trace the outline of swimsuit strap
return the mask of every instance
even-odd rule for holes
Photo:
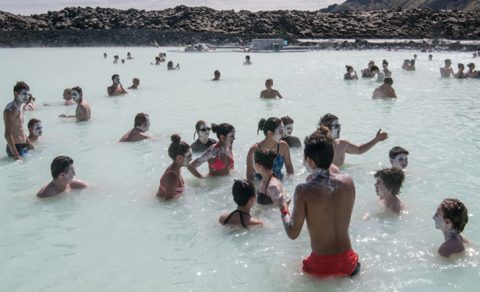
[[[274,177],[274,176],[273,172],[272,174],[269,178],[266,183],[265,190],[265,191],[266,192],[262,193],[266,195],[267,194],[267,190],[269,185],[269,183],[272,177]]]
[[[279,154],[279,151],[280,143],[277,143],[277,146],[276,153]]]
[[[249,217],[252,216],[248,213],[237,209],[230,213],[228,217],[224,220],[223,225],[226,225],[234,213],[239,213],[241,224],[244,228],[248,228],[247,227],[244,222],[243,215],[248,215]]]

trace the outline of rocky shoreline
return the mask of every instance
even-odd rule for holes
[[[300,39],[357,39],[356,45],[368,46],[368,39],[421,39],[480,40],[480,11],[434,11],[426,9],[362,11],[339,13],[325,13],[318,11],[268,11],[252,12],[243,10],[236,12],[232,10],[220,11],[205,7],[194,7],[178,6],[174,8],[157,11],[150,11],[130,9],[124,10],[105,8],[70,8],[38,15],[24,16],[15,15],[5,12],[0,12],[0,47],[61,46],[147,46],[154,42],[162,46],[173,45],[184,45],[199,42],[208,42],[216,45],[229,44],[242,46],[248,44],[252,38],[271,38],[278,37],[287,39],[294,44]],[[353,44],[335,40],[336,47],[343,44],[350,49]]]

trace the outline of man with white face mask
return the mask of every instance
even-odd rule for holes
[[[404,209],[404,205],[398,198],[404,179],[404,174],[402,170],[397,168],[381,169],[375,173],[376,182],[375,185],[376,192],[384,206],[389,210],[396,214],[400,214],[401,210]]]
[[[71,89],[71,94],[72,98],[77,104],[75,115],[69,115],[63,114],[59,115],[59,117],[64,118],[76,118],[77,122],[81,122],[90,120],[91,116],[91,110],[89,105],[83,97],[83,93],[81,88],[77,86]]]
[[[118,74],[115,74],[111,76],[112,81],[112,85],[107,88],[108,95],[111,96],[115,96],[127,94],[127,93],[120,81],[120,78]]]
[[[468,222],[468,211],[464,204],[459,199],[444,199],[438,208],[432,219],[435,221],[435,227],[443,233],[445,241],[440,247],[438,251],[441,256],[448,257],[453,254],[463,252],[465,248],[464,244],[469,242],[460,235]]]
[[[42,130],[43,128],[40,120],[33,118],[31,119],[30,119],[27,125],[29,131],[29,135],[28,138],[31,143],[38,141],[38,139],[42,134],[43,131]]]
[[[405,149],[399,146],[394,146],[389,152],[389,157],[392,167],[395,167],[404,170],[407,168],[408,164],[408,158],[409,152]]]
[[[285,116],[281,118],[281,120],[284,126],[284,131],[282,136],[282,140],[286,142],[290,148],[299,148],[303,145],[302,144],[299,138],[292,135],[293,130],[294,120],[288,116]]]
[[[335,153],[333,161],[334,164],[339,167],[343,165],[345,161],[345,153],[352,154],[363,154],[369,150],[379,142],[386,140],[388,137],[388,133],[382,132],[380,128],[374,138],[370,141],[366,143],[359,146],[353,144],[346,140],[340,139],[341,126],[338,121],[338,117],[332,114],[328,113],[321,118],[318,126],[323,126],[327,127],[330,131],[330,135],[334,138],[335,144]]]
[[[57,195],[65,191],[72,189],[83,189],[87,187],[85,183],[79,180],[74,180],[75,172],[73,165],[73,161],[70,157],[66,156],[58,156],[52,161],[51,166],[52,181],[40,189],[38,193],[37,192],[37,197],[41,198],[50,197]]]
[[[22,160],[22,156],[26,154],[29,149],[34,149],[33,145],[30,142],[23,129],[24,119],[23,104],[27,102],[29,94],[29,86],[24,82],[21,81],[16,83],[13,89],[14,95],[14,99],[5,107],[3,115],[5,127],[5,137],[7,144],[6,152],[8,156],[13,158],[16,160]]]
[[[134,123],[134,128],[128,132],[124,135],[122,137],[119,141],[120,142],[135,142],[151,138],[149,135],[145,134],[149,129],[150,127],[150,122],[149,115],[144,113],[139,113],[135,116]]]

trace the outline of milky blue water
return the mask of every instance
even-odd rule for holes
[[[65,48],[61,49],[0,49],[0,92],[2,108],[12,99],[12,88],[17,80],[26,80],[39,104],[61,102],[64,88],[80,85],[92,109],[92,121],[80,123],[58,119],[60,113],[74,114],[74,106],[41,106],[37,111],[25,113],[25,120],[35,117],[43,121],[44,132],[35,150],[24,161],[14,162],[0,154],[0,291],[392,291],[474,291],[479,277],[479,191],[480,80],[440,80],[438,70],[446,57],[465,64],[474,61],[469,53],[434,53],[434,61],[428,61],[426,53],[418,53],[416,72],[401,71],[402,59],[413,57],[413,52],[364,51],[360,52],[315,51],[302,53],[251,54],[253,66],[242,66],[244,54],[233,52],[194,54],[167,52],[167,59],[181,64],[181,71],[168,72],[164,66],[149,65],[160,48]],[[235,208],[231,193],[232,179],[245,177],[245,161],[248,148],[263,137],[256,134],[258,119],[289,114],[295,121],[294,134],[302,138],[314,130],[320,116],[328,112],[337,114],[342,125],[342,137],[358,145],[370,141],[380,127],[389,133],[389,138],[362,155],[348,155],[343,171],[354,179],[357,193],[350,230],[353,247],[359,255],[363,270],[355,279],[317,280],[301,272],[301,260],[310,253],[308,232],[305,227],[297,241],[287,239],[277,209],[256,206],[252,213],[266,222],[264,227],[246,230],[226,228],[218,224],[218,215]],[[176,201],[167,203],[155,199],[160,177],[171,161],[167,154],[170,134],[179,133],[187,142],[193,142],[194,124],[199,118],[218,123],[229,122],[237,128],[234,146],[235,172],[229,177],[200,180],[182,170],[187,185],[184,195]],[[436,252],[444,236],[434,228],[432,217],[439,203],[446,197],[457,197],[467,205],[470,215],[464,234],[471,242],[464,255],[450,259],[441,259]],[[399,217],[386,213],[375,196],[373,172],[388,165],[388,150],[397,144],[410,150],[407,177],[400,197],[406,206],[406,212]],[[49,168],[53,157],[63,154],[74,158],[77,177],[89,183],[89,189],[39,201],[34,194],[51,179]],[[372,101],[370,96],[377,83],[369,80],[343,81],[345,65],[351,63],[359,73],[371,58],[380,64],[383,58],[389,60],[398,101]],[[133,118],[137,112],[147,112],[151,118],[151,133],[156,140],[129,144],[118,144],[118,139],[133,126]],[[126,88],[134,76],[141,79],[140,89],[125,96],[109,98],[105,92],[113,73],[119,73]],[[290,196],[296,185],[304,181],[307,174],[302,164],[302,150],[291,150],[296,175],[284,184]],[[257,99],[268,77],[286,99],[269,101]],[[129,50],[135,59],[119,65],[112,64],[112,55],[117,54],[124,58]],[[223,74],[220,82],[210,82],[216,68]],[[0,148],[3,152],[7,143],[2,138]],[[206,173],[208,167],[202,166],[199,171]],[[108,59],[103,59],[103,52],[108,52]]]

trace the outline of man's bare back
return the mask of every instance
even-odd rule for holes
[[[91,116],[91,110],[89,105],[86,101],[82,100],[82,102],[77,105],[76,109],[76,113],[75,115],[78,122],[86,121],[90,120]]]

